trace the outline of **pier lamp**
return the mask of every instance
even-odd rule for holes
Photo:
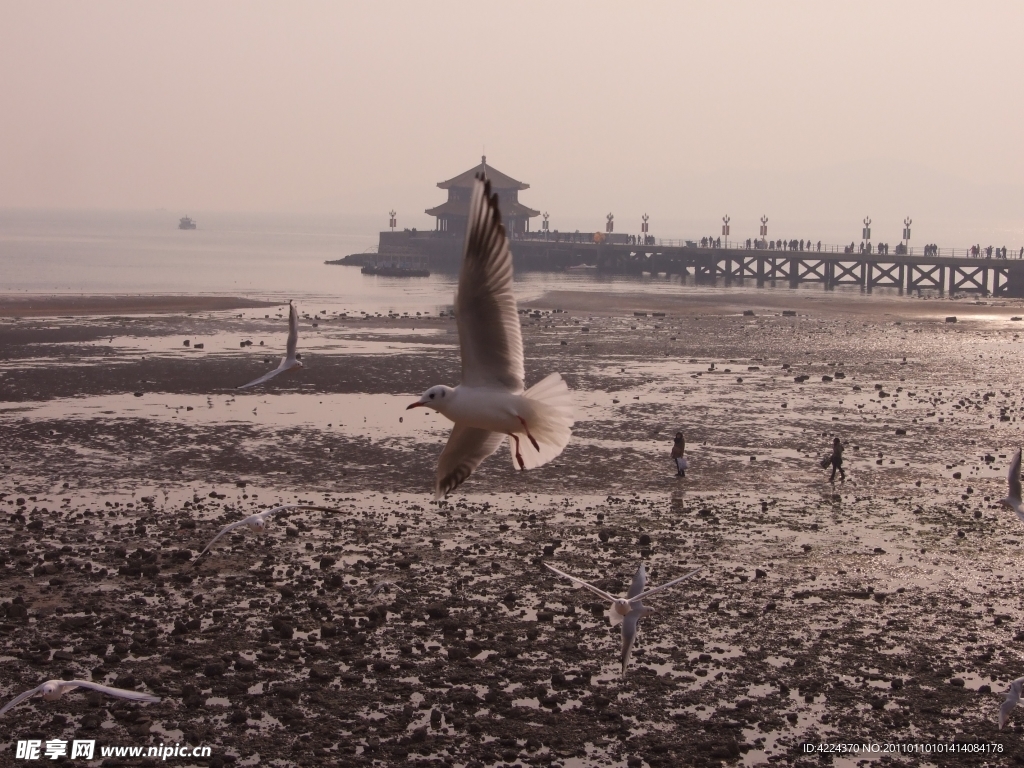
[[[543,219],[542,224],[542,228],[546,233],[549,228],[549,214],[545,211],[542,216]]]
[[[762,216],[760,220],[761,221],[760,234],[761,239],[762,237],[762,242],[764,241],[768,233],[767,222],[768,224],[768,216]]]
[[[909,241],[911,237],[911,228],[912,220],[910,217],[906,217],[904,221],[903,238],[905,242],[909,247]]]
[[[649,217],[645,212],[642,216],[642,224],[641,229],[642,233],[646,236],[649,230],[649,224],[648,226]]]
[[[393,232],[396,226],[397,226],[396,211],[392,210],[389,213],[390,216],[389,225]]]
[[[864,226],[862,232],[862,238],[865,242],[870,241],[871,237],[871,231],[870,226],[872,222],[871,221],[870,217],[866,216],[863,221]]]
[[[606,217],[607,221],[606,226],[606,233],[612,233],[614,225],[613,222],[614,217],[612,213],[608,213]]]
[[[725,248],[728,249],[728,237],[730,233],[730,229],[729,224],[731,219],[730,219],[729,215],[725,215],[722,220],[723,220],[722,234],[725,239]]]

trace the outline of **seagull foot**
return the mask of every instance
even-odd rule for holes
[[[517,461],[521,470],[526,470],[525,463],[520,451],[520,446],[518,436],[514,433],[510,433],[515,445],[515,450],[514,454]]]
[[[531,434],[525,420],[521,417],[518,417],[520,422],[526,431],[527,436],[533,446],[535,450],[540,451],[539,445],[535,438]]]

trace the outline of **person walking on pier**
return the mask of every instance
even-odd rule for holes
[[[677,476],[681,477],[685,477],[685,471],[688,466],[688,462],[684,454],[685,450],[685,440],[682,432],[677,432],[675,436],[673,446],[671,451],[671,455],[677,470]]]
[[[830,483],[834,484],[837,470],[840,475],[840,482],[845,482],[845,473],[842,466],[843,462],[842,458],[843,454],[843,445],[839,437],[835,437],[833,442],[832,453],[824,467],[831,466],[832,469],[830,479]]]

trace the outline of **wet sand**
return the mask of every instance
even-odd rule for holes
[[[403,407],[430,384],[458,381],[457,337],[450,317],[341,317],[332,310],[303,317],[299,343],[306,369],[255,393],[233,388],[276,363],[284,344],[280,305],[234,312],[0,321],[0,420],[5,438],[0,479],[0,689],[7,695],[66,674],[152,691],[165,701],[140,706],[73,693],[52,704],[35,700],[4,716],[17,727],[0,734],[0,750],[17,738],[96,738],[107,744],[188,742],[213,746],[213,764],[348,765],[560,766],[819,765],[798,748],[803,741],[950,743],[953,739],[997,744],[1003,751],[896,757],[904,765],[1005,765],[1024,760],[1019,711],[1002,732],[994,721],[1008,681],[1023,674],[1021,600],[1016,582],[1024,525],[993,502],[1005,493],[1006,459],[1020,441],[1020,303],[812,296],[783,292],[716,307],[702,299],[559,293],[543,297],[523,320],[529,383],[557,369],[577,392],[578,422],[564,455],[542,469],[518,474],[504,448],[443,505],[430,497],[435,462],[448,432],[443,418]],[[591,597],[551,577],[542,561],[622,592],[641,558],[656,584],[703,564],[702,575],[649,602],[658,612],[642,622],[634,659],[625,677],[618,675],[618,638]],[[300,501],[333,506],[338,513],[295,513],[276,519],[265,539],[237,530],[194,569],[189,561],[222,526],[268,504]],[[846,483],[831,487],[818,463],[836,433],[846,440]],[[685,479],[676,478],[667,455],[676,429],[685,430],[691,466]]]

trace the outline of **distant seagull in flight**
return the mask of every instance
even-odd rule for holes
[[[242,526],[247,526],[257,533],[265,532],[268,518],[272,515],[282,511],[291,510],[299,510],[333,512],[339,512],[339,510],[318,506],[296,505],[282,505],[252,515],[224,526],[209,543],[206,547],[196,558],[192,563],[193,567],[198,564],[201,559],[210,549],[217,540],[230,531]]]
[[[557,574],[572,581],[578,588],[582,587],[611,604],[606,614],[612,626],[621,625],[622,646],[621,655],[621,672],[625,674],[631,651],[635,641],[639,619],[655,613],[654,609],[644,606],[641,601],[697,574],[703,568],[698,568],[685,575],[648,590],[644,591],[647,579],[644,564],[641,562],[625,598],[618,598],[578,578],[561,571],[546,563],[545,567]]]
[[[1021,462],[1021,451],[1019,448],[1012,459],[1008,474],[1008,496],[1000,500],[999,503],[1013,510],[1020,520],[1024,521],[1024,501],[1022,501]]]
[[[58,699],[65,693],[79,687],[95,690],[108,695],[131,700],[155,703],[161,701],[159,697],[145,693],[111,687],[87,681],[77,680],[66,681],[62,680],[51,680],[18,695],[0,710],[0,716],[23,701],[37,694],[47,701],[54,701]]]
[[[1024,676],[1011,682],[1007,697],[999,710],[998,725],[1001,730],[1008,719],[1011,712],[1020,700],[1022,693],[1022,686],[1024,686]]]
[[[247,389],[264,383],[282,373],[296,369],[301,369],[303,365],[296,353],[298,334],[298,319],[297,312],[293,304],[289,301],[289,332],[287,342],[286,355],[281,361],[277,368],[255,380],[240,386],[236,389]]]
[[[508,242],[500,217],[497,194],[491,195],[490,182],[478,176],[473,188],[460,275],[454,304],[462,358],[462,382],[454,388],[442,385],[432,387],[407,408],[430,407],[455,423],[446,446],[439,458],[434,496],[439,499],[456,489],[508,437],[514,465],[523,470],[538,467],[557,457],[568,443],[574,421],[571,394],[558,372],[549,375],[525,391],[524,355],[519,316],[512,288],[513,266]]]

